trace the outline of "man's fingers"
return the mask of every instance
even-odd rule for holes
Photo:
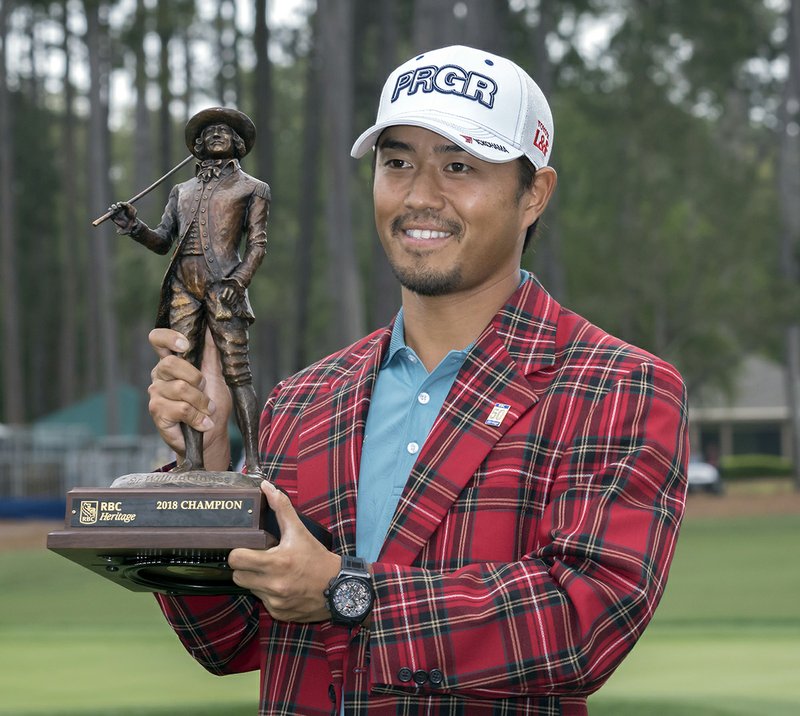
[[[148,389],[150,397],[149,410],[158,427],[167,428],[173,424],[183,422],[201,431],[210,430],[215,424],[213,417],[216,411],[216,404],[211,400],[200,390],[180,381],[156,381]]]
[[[281,540],[285,541],[297,533],[298,528],[305,531],[305,527],[300,520],[288,496],[267,479],[261,482],[261,489],[267,498],[270,508],[274,511],[281,535]]]
[[[163,358],[169,355],[179,353],[183,353],[189,349],[190,345],[187,338],[177,331],[166,328],[157,328],[150,331],[148,338],[151,345],[159,357]]]
[[[181,381],[198,389],[203,390],[205,386],[205,379],[201,371],[187,361],[177,356],[170,354],[160,359],[151,371],[151,378],[152,382],[163,381]]]

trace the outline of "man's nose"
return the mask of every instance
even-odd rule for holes
[[[416,169],[410,179],[410,183],[405,198],[405,204],[410,208],[418,209],[429,208],[443,208],[444,200],[436,169],[423,167]]]

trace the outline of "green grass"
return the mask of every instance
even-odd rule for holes
[[[186,653],[164,621],[152,595],[131,592],[101,578],[59,556],[45,551],[25,551],[0,555],[0,714],[68,714],[92,716],[102,714],[199,716],[253,714],[257,711],[258,675],[254,673],[220,678],[207,673]]]
[[[591,716],[794,716],[800,712],[800,569],[796,555],[800,550],[800,515],[720,520],[687,520],[682,530],[666,593],[656,614],[644,636],[605,686],[589,700]]]
[[[800,710],[800,582],[800,515],[685,522],[666,594],[654,620],[627,660],[590,702],[591,716],[795,716]],[[0,555],[0,714],[159,716],[238,716],[255,714],[259,679],[255,673],[221,678],[208,674],[187,655],[165,623],[151,595],[127,591],[50,552],[35,550]]]

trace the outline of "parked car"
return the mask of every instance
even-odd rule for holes
[[[692,457],[689,462],[687,474],[688,488],[690,492],[704,491],[714,494],[721,495],[724,490],[722,481],[719,470],[713,465],[698,458]]]

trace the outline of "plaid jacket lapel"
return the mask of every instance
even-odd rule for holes
[[[411,564],[439,525],[456,499],[487,455],[514,422],[537,402],[550,379],[534,375],[554,364],[555,329],[559,306],[534,279],[523,284],[485,330],[469,353],[420,454],[399,502],[380,559],[401,564]],[[496,406],[506,412],[498,425],[486,424]]]

